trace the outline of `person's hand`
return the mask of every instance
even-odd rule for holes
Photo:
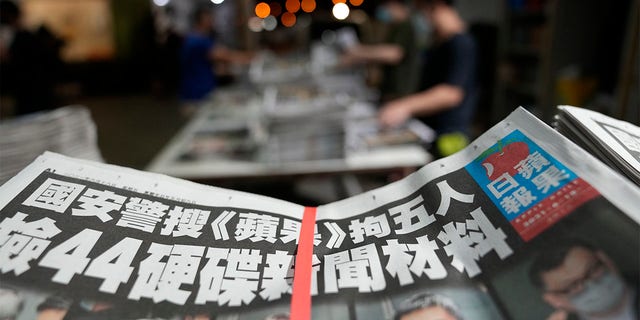
[[[381,125],[385,127],[397,127],[401,125],[407,121],[411,116],[411,112],[408,107],[404,104],[400,102],[390,102],[383,106],[378,115],[378,119]]]
[[[549,315],[546,320],[567,320],[568,318],[568,314],[566,311],[562,310],[558,310]]]
[[[351,52],[347,51],[339,57],[337,65],[337,67],[342,68],[347,68],[352,66],[356,64],[357,63],[357,59]]]
[[[250,63],[254,60],[257,55],[258,54],[254,51],[244,51],[243,54],[243,59],[245,63]]]

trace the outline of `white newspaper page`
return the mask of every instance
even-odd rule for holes
[[[268,313],[289,312],[291,269],[304,207],[287,202],[245,193],[210,187],[155,174],[68,158],[57,154],[48,153],[41,156],[22,172],[0,188],[0,314],[1,319],[34,319],[53,312],[62,316],[48,319],[181,319],[198,316],[219,319],[232,318],[247,307],[281,304],[257,312]]]
[[[640,189],[520,108],[461,152],[432,163],[400,181],[348,199],[318,207],[315,231],[300,239],[303,218],[304,207],[292,203],[239,192],[205,186],[149,173],[46,154],[0,188],[0,305],[2,316],[22,320],[58,312],[58,319],[289,319],[297,243],[313,243],[312,262],[309,270],[296,270],[296,276],[311,275],[312,319],[572,319],[637,319],[640,240]]]

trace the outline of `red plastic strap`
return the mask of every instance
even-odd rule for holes
[[[302,220],[297,253],[295,261],[293,287],[290,311],[290,319],[295,320],[311,320],[311,291],[313,245],[316,214],[316,207],[305,207]]]

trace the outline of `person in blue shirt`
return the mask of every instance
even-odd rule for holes
[[[432,37],[434,43],[426,54],[419,88],[419,92],[388,102],[380,110],[379,119],[382,124],[389,127],[399,126],[411,117],[417,117],[435,130],[438,136],[433,152],[438,156],[447,156],[458,151],[466,146],[470,135],[469,131],[476,105],[476,49],[475,42],[471,35],[466,32],[466,25],[453,5],[452,0],[417,0],[416,5],[430,22],[434,33]]]
[[[184,39],[180,54],[181,77],[179,93],[181,101],[183,102],[183,112],[187,115],[191,114],[195,109],[196,105],[207,97],[217,86],[217,80],[214,71],[214,62],[249,63],[253,57],[253,53],[233,50],[227,48],[217,43],[215,39],[212,35],[213,31],[213,17],[209,6],[198,7],[194,15],[194,25],[193,29]]]
[[[189,101],[197,101],[202,99],[216,87],[216,80],[213,71],[213,56],[215,40],[210,35],[212,26],[211,15],[208,11],[200,10],[196,14],[196,21],[193,31],[186,36],[180,53],[181,73],[181,77],[180,96],[182,100]]]

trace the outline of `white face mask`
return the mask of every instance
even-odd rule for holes
[[[625,283],[618,275],[610,271],[606,271],[599,278],[590,280],[584,284],[584,289],[579,293],[570,298],[571,304],[580,312],[586,314],[603,313],[611,310],[622,300],[625,289]]]
[[[80,307],[86,311],[93,311],[94,307],[95,307],[96,303],[95,301],[86,299],[82,299],[79,303]]]

